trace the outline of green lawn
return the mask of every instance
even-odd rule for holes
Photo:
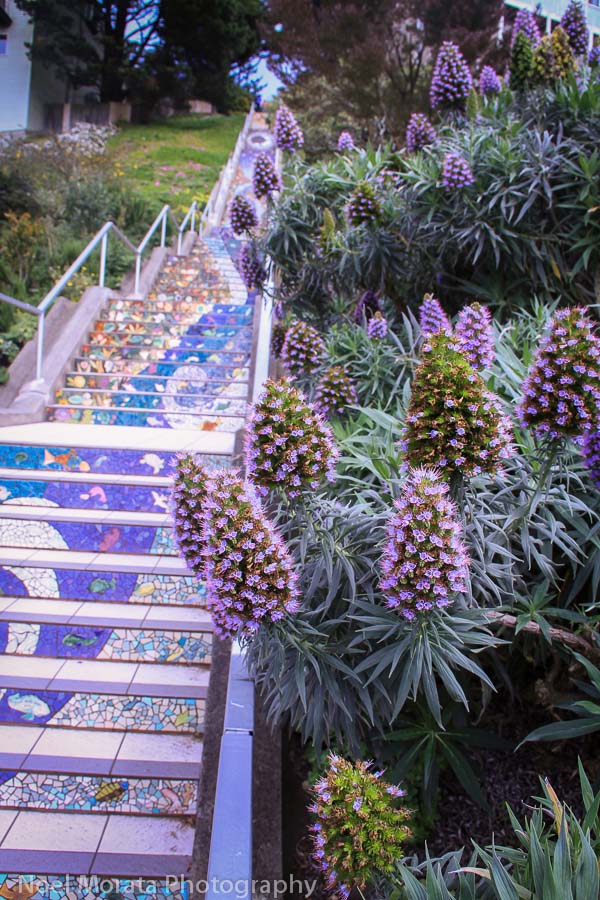
[[[154,205],[168,203],[180,214],[186,211],[194,199],[204,205],[219,174],[234,146],[245,117],[243,113],[226,116],[183,116],[148,125],[126,125],[119,128],[119,133],[109,141],[109,150],[114,162],[116,173],[147,197]]]

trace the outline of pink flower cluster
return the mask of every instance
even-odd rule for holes
[[[437,139],[437,134],[436,130],[427,117],[421,113],[413,113],[410,117],[407,125],[405,142],[406,148],[409,152],[415,152],[426,146],[434,143]]]
[[[308,323],[298,320],[290,325],[286,333],[281,351],[281,359],[286,372],[293,377],[305,375],[314,370],[320,363],[325,354],[325,344],[318,331]]]
[[[345,152],[354,150],[355,146],[353,138],[351,134],[347,131],[342,131],[339,136],[338,140],[337,145],[338,152]]]
[[[423,335],[427,336],[441,332],[448,335],[452,335],[452,328],[449,320],[442,308],[439,300],[431,294],[426,294],[419,308],[419,322]]]
[[[233,199],[231,203],[229,212],[231,228],[234,234],[238,236],[250,231],[258,225],[258,217],[254,206],[251,201],[241,194],[237,194]]]
[[[457,339],[457,347],[470,361],[475,370],[487,370],[493,363],[495,358],[494,335],[492,325],[491,313],[487,307],[476,302],[463,308],[459,313],[455,328],[455,335]]]
[[[326,371],[318,383],[315,394],[315,407],[323,417],[330,418],[343,415],[347,407],[358,403],[358,396],[353,382],[343,366],[333,366]]]
[[[268,197],[271,193],[281,190],[281,182],[275,167],[274,163],[267,153],[262,153],[258,155],[255,163],[252,180],[254,193],[257,198]]]
[[[464,110],[467,98],[472,88],[472,76],[467,63],[459,48],[454,42],[447,41],[442,44],[435,63],[430,90],[430,100],[432,108],[444,111]]]
[[[292,111],[285,105],[281,105],[277,111],[275,119],[274,129],[275,141],[278,148],[285,151],[294,152],[301,148],[304,143],[304,135]]]
[[[266,278],[266,273],[254,244],[247,243],[242,246],[239,257],[240,274],[248,291],[259,290],[261,289]]]
[[[381,312],[377,311],[367,322],[367,336],[372,340],[382,340],[388,335],[388,325],[387,321]]]

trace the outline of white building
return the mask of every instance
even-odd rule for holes
[[[515,8],[526,8],[545,20],[546,33],[550,33],[553,27],[558,24],[570,0],[542,0],[538,3],[533,0],[505,0],[506,5]],[[583,0],[587,15],[587,22],[590,33],[590,47],[594,44],[600,43],[600,0]]]
[[[25,13],[18,8],[14,0],[0,0],[0,132],[45,131],[50,130],[55,131],[68,130],[72,122],[91,120],[103,124],[102,118],[113,121],[119,118],[128,118],[128,113],[123,104],[106,104],[101,106],[97,100],[97,91],[93,88],[84,88],[73,92],[66,80],[60,78],[55,69],[46,67],[37,60],[29,58],[29,46],[34,39],[34,26]]]

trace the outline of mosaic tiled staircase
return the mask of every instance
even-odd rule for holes
[[[236,431],[243,425],[250,380],[255,298],[246,293],[234,261],[237,245],[226,232],[217,231],[197,241],[188,258],[169,257],[149,298],[143,301],[114,295],[100,315],[48,411],[48,422],[0,429],[0,897],[78,900],[86,895],[86,877],[113,877],[112,899],[147,897],[139,878],[154,878],[152,893],[162,897],[182,897],[166,876],[187,874],[191,863],[202,754],[202,740],[213,637],[202,584],[187,571],[174,548],[169,515],[170,474],[178,451],[193,449],[204,456],[207,465],[230,465]],[[248,134],[248,152],[242,154],[235,190],[245,190],[254,152],[268,147],[269,135],[261,125]]]

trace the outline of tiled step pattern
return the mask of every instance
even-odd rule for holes
[[[226,231],[198,240],[189,258],[168,257],[152,294],[144,301],[113,296],[97,319],[49,408],[47,423],[0,430],[0,898],[7,900],[81,900],[94,895],[122,900],[184,900],[184,889],[166,881],[168,875],[185,875],[191,865],[207,693],[214,639],[203,586],[178,556],[170,520],[171,479],[178,451],[200,452],[207,467],[230,466],[237,431],[244,423],[250,379],[255,297],[247,294],[235,264],[239,246]],[[248,147],[269,142],[263,123],[248,136]],[[236,190],[248,183],[249,155],[243,153]],[[110,886],[90,887],[89,876],[109,877]],[[149,891],[139,879],[153,879]]]

